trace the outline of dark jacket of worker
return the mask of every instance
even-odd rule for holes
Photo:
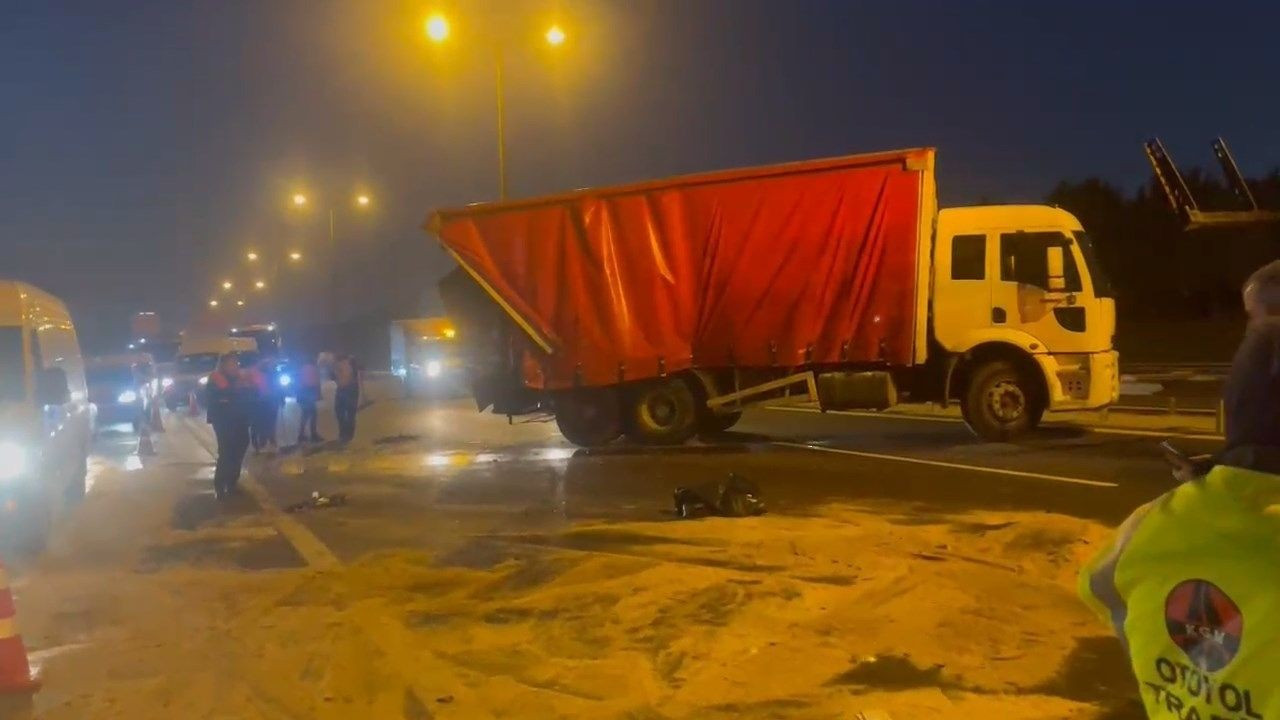
[[[1245,337],[1235,355],[1223,389],[1225,432],[1225,448],[1214,459],[1216,464],[1225,464],[1264,472],[1280,474],[1280,318],[1268,317],[1249,322]]]
[[[220,370],[216,370],[209,375],[206,390],[207,421],[211,424],[216,424],[239,422],[247,425],[251,419],[257,392],[252,382],[243,377],[229,378]]]

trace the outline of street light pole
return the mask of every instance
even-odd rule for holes
[[[505,121],[504,62],[501,45],[495,43],[494,50],[495,55],[497,132],[497,145],[499,180],[499,197],[501,201],[505,201],[507,196]]]
[[[503,42],[501,38],[495,38],[493,44],[495,76],[499,194],[500,200],[506,200],[508,183],[506,167],[505,100]],[[449,38],[451,29],[448,18],[439,13],[435,13],[426,18],[425,31],[430,41],[437,44],[443,43]],[[549,27],[544,36],[548,44],[554,47],[562,45],[566,39],[566,33],[557,23]]]
[[[336,323],[338,310],[338,259],[336,253],[335,228],[335,219],[334,210],[331,205],[328,211],[329,221],[329,244],[330,288],[330,320]]]

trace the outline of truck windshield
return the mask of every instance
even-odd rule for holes
[[[1074,235],[1093,283],[1094,292],[1097,297],[1109,298],[1114,297],[1114,290],[1108,276],[1099,263],[1090,238],[1084,231],[1075,231]]]
[[[0,327],[0,401],[19,401],[25,398],[24,363],[21,326]]]

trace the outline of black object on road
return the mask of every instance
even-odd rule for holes
[[[329,495],[322,495],[317,491],[312,494],[311,498],[306,501],[290,505],[284,508],[285,512],[293,513],[304,510],[313,509],[322,509],[332,507],[343,506],[347,504],[347,495],[340,493],[336,493]]]
[[[726,480],[692,489],[681,487],[676,489],[674,495],[675,510],[678,517],[688,519],[716,515],[726,517],[747,517],[765,514],[767,510],[757,484],[730,472]]]

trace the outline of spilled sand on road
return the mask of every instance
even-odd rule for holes
[[[85,646],[47,658],[46,718],[326,718],[629,717],[634,718],[855,717],[859,711],[880,710],[895,718],[1095,718],[1103,695],[1071,668],[1080,647],[1106,634],[1074,596],[1074,571],[1109,533],[1096,523],[1045,513],[983,513],[925,517],[894,507],[831,505],[814,516],[585,525],[560,534],[481,537],[445,558],[407,552],[373,554],[341,570],[244,572],[209,566],[138,571],[141,548],[122,542],[114,550],[97,532],[66,538],[60,553],[33,574],[23,592],[24,630],[44,646],[83,641]],[[123,491],[93,501],[86,514],[118,513],[133,500]],[[152,537],[175,540],[159,523]]]

